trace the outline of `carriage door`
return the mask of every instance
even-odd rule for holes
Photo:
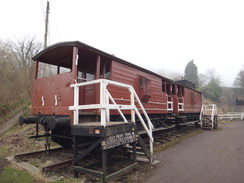
[[[194,92],[191,92],[191,105],[195,106],[193,105],[195,105],[197,100],[195,99],[197,99]]]
[[[172,95],[171,96],[173,100],[173,113],[178,113],[178,102],[177,89],[178,89],[176,85],[174,84],[172,84],[171,87],[171,93]]]
[[[183,112],[184,110],[184,87],[180,86],[177,86],[178,90],[177,92],[178,98],[178,110],[179,112]]]
[[[84,96],[83,100],[85,105],[88,104],[95,104],[96,102],[96,85],[92,84],[94,85],[88,85],[84,87],[84,93],[83,97]],[[86,70],[85,77],[86,81],[90,81],[95,79],[95,68],[93,67],[88,67]]]

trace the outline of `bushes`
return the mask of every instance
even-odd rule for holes
[[[11,110],[11,105],[7,104],[0,104],[0,117],[5,116],[8,114],[9,114],[9,113]]]
[[[20,99],[13,102],[9,102],[4,104],[0,104],[0,123],[4,121],[10,117],[11,117],[17,114],[18,112],[23,111],[23,114],[28,115],[30,115],[30,107],[31,100],[26,98],[24,100]]]
[[[33,66],[34,62],[32,61],[32,57],[39,52],[42,47],[41,43],[36,40],[34,36],[31,38],[27,36],[22,39],[17,41],[18,42],[4,41],[0,40],[0,89],[1,87],[0,96],[0,117],[4,117],[9,115],[13,111],[19,111],[21,106],[27,106],[25,101],[30,101],[32,93],[31,94],[33,75]]]

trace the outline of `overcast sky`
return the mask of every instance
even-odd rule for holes
[[[156,72],[163,71],[166,76],[170,76],[173,72],[176,75],[183,76],[185,67],[189,61],[193,60],[197,67],[199,73],[204,73],[209,69],[215,69],[217,73],[221,78],[223,86],[232,86],[237,73],[244,67],[244,1],[240,0],[147,0],[49,0],[50,4],[50,8],[49,45],[63,41],[72,41],[77,40],[133,63]],[[38,40],[43,42],[44,36],[44,31],[46,4],[47,0],[0,0],[0,39],[8,39],[13,40],[18,39],[26,35],[36,36]]]

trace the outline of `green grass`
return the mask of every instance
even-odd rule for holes
[[[220,124],[224,124],[227,123],[235,122],[235,120],[230,121],[232,120],[224,120],[222,121],[222,120],[217,122]]]
[[[8,152],[8,148],[6,147],[1,147],[0,150],[0,158],[3,157],[4,157],[4,152],[5,154],[7,150]]]
[[[0,183],[34,183],[34,180],[30,174],[26,172],[16,169],[8,167],[5,167],[3,171],[0,174]]]

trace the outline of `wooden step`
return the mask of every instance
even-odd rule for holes
[[[129,146],[125,145],[127,146],[123,146],[128,149],[133,149],[133,146],[127,145]],[[141,150],[141,147],[137,146],[136,147],[137,150]]]
[[[137,155],[146,156],[144,152],[140,152],[136,151],[136,153]],[[133,151],[131,150],[127,150],[127,153],[133,154]]]

